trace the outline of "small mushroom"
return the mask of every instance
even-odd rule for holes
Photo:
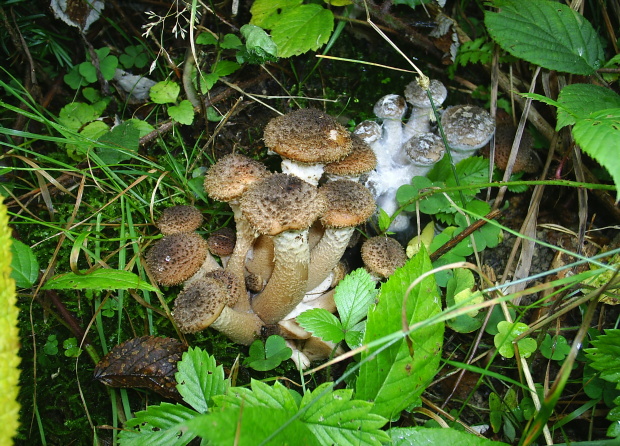
[[[300,109],[272,119],[264,129],[264,140],[267,147],[282,157],[282,172],[297,176],[313,185],[317,185],[323,173],[323,165],[340,160],[351,152],[351,139],[348,131],[332,117],[316,109]]]
[[[488,143],[495,131],[495,124],[493,119],[487,111],[478,106],[464,105],[459,105],[446,108],[442,116],[441,122],[451,153],[454,164],[472,155],[476,150],[481,148]]]
[[[372,146],[372,144],[376,142],[381,138],[382,134],[382,128],[377,122],[369,120],[365,120],[360,123],[355,127],[354,134],[358,135],[363,141]]]
[[[225,267],[234,250],[236,243],[236,235],[235,231],[228,227],[224,227],[212,232],[206,239],[209,251],[214,255],[220,258],[224,267]]]
[[[404,145],[404,149],[412,165],[411,176],[426,176],[433,166],[442,159],[445,153],[445,147],[442,138],[432,133],[424,133],[415,136],[408,140]]]
[[[395,239],[384,236],[376,236],[366,240],[363,244],[361,250],[362,259],[367,270],[378,280],[391,276],[395,271],[406,263],[407,257],[404,248]]]
[[[406,86],[405,93],[405,98],[411,105],[412,110],[409,119],[404,127],[404,139],[405,141],[414,136],[430,132],[430,123],[435,121],[433,110],[426,90],[420,86],[417,81],[413,81]],[[429,90],[432,96],[434,104],[438,109],[447,97],[447,90],[441,81],[433,79],[430,82]]]
[[[495,134],[495,157],[494,162],[497,167],[502,170],[506,170],[517,128],[511,124],[503,124],[497,126]],[[540,168],[540,162],[533,152],[532,145],[533,144],[532,137],[528,132],[524,131],[519,146],[517,155],[511,171],[517,172],[536,173]],[[490,155],[489,147],[485,146],[481,151],[481,155],[488,158]]]
[[[237,292],[234,288],[236,284],[236,279],[226,271],[220,270],[209,274],[185,287],[175,300],[173,311],[173,318],[183,333],[193,333],[211,327],[221,332],[234,342],[245,345],[251,344],[260,334],[264,324],[256,314],[237,311],[232,308]]]
[[[405,114],[407,108],[406,103],[404,98],[395,94],[388,94],[379,99],[376,103],[373,109],[375,115],[383,120],[382,125],[382,135],[378,143],[380,147],[381,153],[377,153],[378,162],[380,167],[387,163],[389,165],[398,153],[400,149],[403,139],[403,131],[402,120]]]
[[[377,158],[375,153],[368,144],[361,138],[355,134],[351,134],[352,145],[352,149],[351,153],[341,160],[326,165],[324,169],[328,181],[333,181],[339,179],[346,179],[354,181],[358,181],[361,176],[373,170],[377,164]]]
[[[252,307],[266,324],[276,324],[303,299],[306,289],[310,255],[307,235],[309,226],[323,213],[326,205],[324,195],[319,193],[317,188],[295,176],[282,173],[277,173],[261,180],[252,185],[241,198],[241,209],[245,217],[255,230],[262,234],[273,236],[274,248],[274,268],[269,281],[261,293],[253,298]]]
[[[198,234],[192,232],[190,233],[179,233],[166,236],[156,242],[146,255],[146,261],[149,268],[155,279],[159,284],[167,286],[176,285],[185,281],[194,275],[199,269],[209,254],[206,241]]]
[[[201,212],[193,206],[185,205],[176,205],[165,209],[155,224],[163,235],[169,235],[182,232],[192,232],[199,228],[204,220]]]
[[[348,180],[338,180],[327,183],[320,188],[321,193],[325,195],[327,205],[327,209],[321,217],[321,222],[325,228],[324,233],[318,244],[311,250],[310,263],[308,273],[307,292],[323,282],[337,265],[347,247],[350,238],[356,227],[366,221],[374,214],[376,207],[374,199],[366,187],[359,183]]]

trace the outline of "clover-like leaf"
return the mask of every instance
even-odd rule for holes
[[[194,119],[194,110],[191,102],[187,100],[184,100],[179,103],[179,105],[169,106],[167,111],[171,118],[180,123],[187,125],[191,125]]]
[[[161,104],[172,103],[176,102],[178,96],[180,92],[180,86],[175,82],[168,80],[159,82],[151,87],[149,93],[152,100],[156,103]]]
[[[567,356],[571,348],[567,341],[565,337],[560,335],[555,335],[552,337],[547,333],[545,337],[540,346],[541,353],[545,358],[554,360],[561,361]]]
[[[530,328],[526,324],[519,322],[512,323],[507,321],[502,321],[497,324],[498,333],[494,337],[494,343],[500,354],[506,358],[512,358],[515,354],[512,341]],[[520,355],[526,358],[536,351],[537,345],[536,341],[531,338],[527,337],[519,340],[517,343]]]
[[[266,339],[264,346],[260,339],[255,340],[249,348],[249,357],[243,362],[248,366],[258,371],[264,371],[271,370],[278,366],[284,361],[290,358],[292,354],[292,350],[287,346],[285,341],[281,336],[273,335]]]

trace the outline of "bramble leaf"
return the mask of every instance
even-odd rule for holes
[[[192,349],[191,347],[182,355],[182,360],[177,363],[178,372],[175,374],[175,378],[178,383],[177,388],[184,401],[200,413],[205,413],[209,408],[213,396],[224,394],[227,387],[227,383],[222,365],[217,365],[214,357],[206,352],[197,347]]]
[[[311,50],[316,50],[323,45],[327,43],[334,27],[334,17],[332,12],[316,4],[305,4],[294,8],[288,9],[283,11],[280,18],[272,29],[272,37],[275,44],[277,45],[279,57],[285,58],[304,53]]]
[[[556,130],[559,130],[565,126],[569,125],[573,125],[580,119],[584,119],[594,112],[605,109],[620,108],[620,96],[612,90],[607,88],[591,84],[572,84],[564,87],[560,92],[558,98],[559,107],[558,108]]]
[[[163,445],[176,446],[183,446],[188,444],[196,435],[185,428],[185,423],[198,415],[198,412],[178,404],[172,404],[163,402],[159,405],[151,405],[144,411],[140,411],[135,414],[135,418],[128,420],[125,425],[126,429],[120,431],[119,436],[120,441],[123,446]]]
[[[316,308],[305,311],[296,318],[298,324],[306,330],[326,341],[337,343],[343,340],[345,336],[345,329],[339,319],[327,310],[320,308]]]

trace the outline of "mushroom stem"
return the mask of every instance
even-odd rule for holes
[[[248,252],[251,248],[258,235],[243,216],[238,203],[229,202],[235,218],[237,235],[234,249],[227,263],[226,270],[235,277],[239,285],[239,295],[235,306],[235,310],[247,312],[251,310],[249,299],[245,283],[245,259]]]
[[[308,229],[285,231],[273,237],[274,245],[274,269],[270,279],[263,291],[252,300],[252,308],[266,324],[276,324],[302,301],[305,294],[308,276],[308,267],[310,256],[308,241]]]
[[[339,262],[347,247],[349,241],[356,227],[346,227],[344,228],[326,228],[322,238],[319,242],[312,250],[310,254],[310,262],[308,270],[308,280],[306,292],[312,290],[324,281]]]
[[[261,330],[264,325],[263,321],[254,313],[241,312],[227,306],[225,306],[220,315],[210,326],[223,334],[236,343],[245,345],[249,345],[260,336]]]

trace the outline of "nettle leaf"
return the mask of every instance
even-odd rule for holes
[[[605,109],[620,108],[620,96],[612,90],[607,88],[591,84],[571,84],[563,88],[560,92],[558,98],[558,107],[556,131],[568,125],[573,125],[580,119],[588,118],[591,113]]]
[[[576,74],[589,75],[601,67],[604,59],[603,49],[597,33],[589,22],[581,15],[564,4],[545,0],[533,0],[525,2],[518,0],[494,0],[493,5],[499,8],[499,12],[485,11],[485,24],[490,35],[504,50],[517,57],[547,69]]]
[[[320,446],[321,444],[312,433],[308,427],[298,419],[290,420],[291,416],[286,411],[267,407],[233,407],[220,411],[216,410],[208,414],[197,417],[187,422],[186,427],[193,435],[198,435],[204,439],[211,445],[224,445],[255,446],[260,444],[279,445],[297,445]]]
[[[278,366],[284,361],[290,358],[292,354],[292,350],[286,345],[286,341],[281,336],[273,335],[268,337],[264,345],[261,339],[254,340],[249,349],[249,356],[243,363],[258,371],[267,371],[273,369]]]
[[[345,330],[340,320],[327,310],[320,308],[316,308],[305,311],[296,318],[297,323],[306,330],[326,341],[337,343],[341,342],[345,337]]]
[[[251,389],[238,387],[229,388],[225,395],[212,396],[214,401],[221,409],[258,407],[264,407],[281,410],[290,417],[294,415],[298,410],[298,405],[295,399],[287,388],[277,381],[271,386],[256,380],[252,378],[251,383]]]
[[[507,443],[494,441],[481,437],[451,428],[436,428],[414,427],[406,428],[391,428],[386,432],[390,435],[393,446],[425,446],[434,444],[439,445],[485,446],[507,446]]]
[[[126,422],[125,427],[119,434],[119,440],[123,446],[165,445],[170,446],[183,446],[188,444],[196,435],[185,428],[185,424],[190,420],[199,415],[196,411],[185,407],[179,404],[174,405],[169,403],[164,402],[159,405],[154,405],[150,406],[144,411],[137,412],[134,417]]]
[[[591,361],[591,367],[601,372],[600,377],[605,380],[616,384],[620,383],[620,361],[617,360],[620,356],[620,329],[609,329],[590,342],[594,346],[585,350],[587,358]]]
[[[149,93],[151,98],[155,103],[160,104],[172,103],[176,102],[178,96],[180,92],[180,87],[177,83],[168,80],[159,82],[151,87]]]
[[[59,290],[66,289],[84,289],[101,290],[138,289],[156,292],[156,288],[130,271],[106,269],[99,269],[87,274],[76,274],[72,272],[55,276],[48,280],[41,289],[55,289]]]
[[[363,400],[374,401],[372,412],[388,418],[393,418],[416,401],[436,374],[438,368],[443,338],[444,324],[438,323],[417,329],[409,335],[413,346],[413,358],[405,339],[400,340],[388,348],[378,352],[378,346],[362,352],[362,363],[356,383],[356,397]],[[402,330],[401,316],[404,298],[408,287],[418,277],[431,269],[431,263],[426,250],[422,248],[420,252],[399,269],[382,285],[377,304],[368,313],[364,343],[368,343]],[[427,320],[441,312],[441,304],[434,278],[429,276],[416,286],[409,294],[405,307],[407,321],[410,325]]]
[[[515,353],[513,346],[513,340],[529,329],[526,323],[516,322],[501,321],[497,325],[498,332],[494,337],[494,344],[502,356],[506,358],[510,358],[514,357]],[[526,337],[519,340],[517,344],[521,356],[528,358],[532,353],[536,351],[537,345],[536,340]]]
[[[197,347],[193,348],[190,347],[183,355],[182,360],[177,363],[178,372],[175,374],[175,378],[178,383],[177,388],[183,399],[187,403],[200,413],[205,413],[209,409],[213,396],[224,394],[227,387],[224,371],[221,365],[218,366],[214,357],[206,352]]]
[[[278,48],[278,55],[285,58],[304,53],[311,50],[316,50],[323,45],[327,43],[334,27],[334,17],[332,12],[316,4],[305,4],[294,8],[288,9],[283,11],[280,18],[272,29],[272,38]]]
[[[167,110],[171,118],[180,123],[187,125],[191,125],[194,119],[194,110],[191,102],[187,100],[184,100],[179,103],[179,105],[169,106]]]
[[[12,256],[11,263],[11,272],[10,276],[15,280],[15,283],[18,288],[29,288],[33,286],[38,277],[39,271],[39,265],[32,249],[27,245],[20,241],[15,239],[11,239],[11,252]]]
[[[574,126],[572,132],[576,142],[578,143],[583,151],[605,167],[611,176],[616,186],[617,192],[617,200],[620,199],[620,158],[617,150],[620,145],[620,108],[615,108],[611,109],[601,110],[592,113],[583,119],[579,119]]]
[[[351,389],[333,390],[328,390],[332,383],[324,383],[311,392],[307,392],[303,397],[300,408],[305,410],[300,418],[313,433],[322,445],[380,445],[389,440],[388,434],[381,430],[388,420],[383,417],[372,413],[372,403],[358,400],[351,400],[353,393]]]

